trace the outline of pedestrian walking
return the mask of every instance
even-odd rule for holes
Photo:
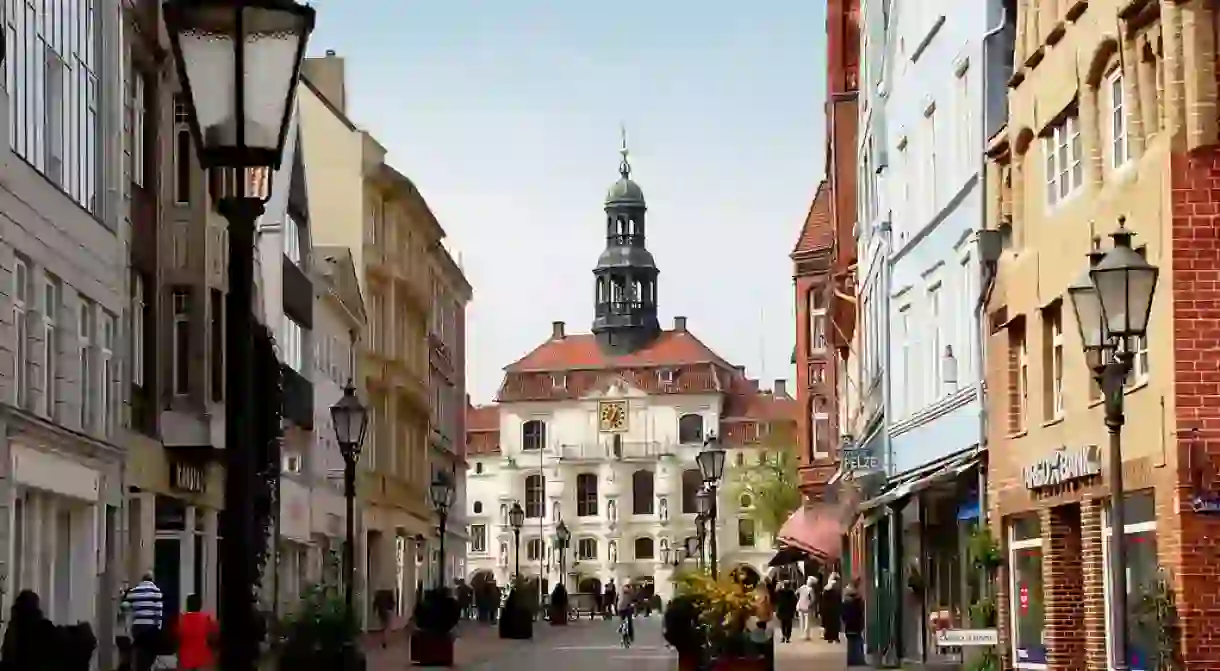
[[[138,584],[128,590],[122,603],[122,607],[129,617],[133,647],[133,671],[150,671],[157,657],[165,647],[163,637],[164,598],[151,573],[146,573]]]
[[[459,606],[462,620],[470,620],[473,601],[473,591],[463,578],[459,578],[455,580],[455,593]]]
[[[0,650],[0,671],[40,671],[48,666],[47,661],[55,646],[56,633],[54,625],[45,617],[41,609],[39,596],[31,590],[23,590],[16,596],[10,610],[10,616]]]
[[[862,666],[867,665],[864,649],[864,601],[859,593],[858,584],[858,578],[844,590],[844,596],[842,608],[842,623],[848,646],[847,655],[847,666]]]
[[[179,671],[209,671],[216,664],[215,653],[218,642],[219,628],[217,621],[211,614],[203,611],[201,597],[197,594],[190,594],[186,600],[186,611],[179,618],[175,629]]]
[[[636,600],[636,596],[630,583],[626,583],[622,586],[617,603],[617,610],[622,623],[626,628],[625,643],[629,644],[634,642],[634,628],[633,617]]]
[[[605,620],[611,619],[615,609],[615,603],[618,596],[614,581],[612,580],[606,584],[602,598],[602,612]]]
[[[824,634],[824,638],[827,642],[838,643],[841,627],[842,593],[839,584],[839,573],[831,573],[823,590],[822,595],[820,612]]]
[[[775,591],[774,598],[776,614],[780,622],[781,638],[782,643],[790,643],[791,639],[794,621],[796,617],[798,596],[786,580],[780,582]]]
[[[796,605],[799,616],[803,640],[810,640],[814,629],[816,604],[819,598],[816,576],[810,576],[802,586],[796,591],[797,601]]]

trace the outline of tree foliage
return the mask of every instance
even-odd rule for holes
[[[799,487],[799,478],[796,461],[790,449],[776,449],[766,451],[766,457],[762,462],[748,463],[733,467],[728,478],[730,492],[736,500],[747,494],[751,500],[754,518],[762,531],[774,537],[793,512],[801,505],[802,499]]]

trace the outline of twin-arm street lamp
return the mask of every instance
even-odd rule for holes
[[[225,511],[221,524],[221,668],[225,671],[254,671],[258,655],[257,626],[254,597],[257,532],[254,525],[253,493],[260,486],[254,461],[257,424],[250,373],[254,368],[253,264],[255,224],[270,194],[271,173],[280,167],[293,112],[301,62],[315,21],[315,10],[290,0],[168,0],[164,5],[164,19],[187,109],[187,119],[201,166],[208,171],[215,208],[228,220],[228,292],[226,301],[225,480]]]
[[[509,512],[509,521],[514,534],[514,544],[515,566],[514,579],[520,576],[520,541],[521,529],[524,523],[525,514],[519,502],[514,502]]]
[[[454,497],[455,488],[452,478],[446,473],[441,471],[436,473],[430,485],[430,496],[432,505],[438,517],[439,547],[440,554],[438,572],[437,588],[445,588],[446,570],[445,541],[448,513]]]
[[[713,579],[718,577],[717,517],[718,513],[717,492],[724,470],[726,454],[716,437],[712,435],[705,440],[705,449],[698,454],[696,460],[702,476],[704,487],[698,497],[699,512],[705,516],[708,525],[710,566]]]
[[[1137,342],[1146,335],[1159,269],[1148,262],[1140,251],[1132,248],[1133,233],[1126,229],[1125,218],[1120,218],[1118,230],[1110,235],[1114,245],[1109,252],[1101,252],[1096,237],[1087,272],[1068,288],[1086,358],[1102,391],[1105,423],[1109,432],[1110,520],[1111,529],[1109,563],[1113,631],[1112,668],[1116,671],[1129,670],[1127,639],[1127,582],[1124,539],[1125,529],[1122,441],[1122,429],[1124,425],[1124,382],[1132,370]]]
[[[555,548],[558,554],[558,564],[560,576],[560,584],[564,584],[566,589],[566,552],[569,546],[571,534],[565,523],[561,519],[556,526],[555,539]]]

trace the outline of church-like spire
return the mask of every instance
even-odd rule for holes
[[[636,351],[653,341],[660,331],[657,315],[657,269],[653,258],[646,248],[645,223],[646,204],[642,190],[630,177],[631,168],[625,127],[620,126],[621,137],[619,178],[608,192],[605,203],[606,223],[606,246],[595,269],[595,317],[593,329],[603,350],[610,354],[619,355]]]

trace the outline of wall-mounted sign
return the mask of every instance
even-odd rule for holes
[[[998,646],[998,631],[994,629],[947,629],[936,632],[936,644],[940,647]]]
[[[1212,496],[1197,496],[1192,499],[1191,503],[1193,512],[1203,514],[1220,514],[1220,497]]]
[[[853,449],[846,449],[841,452],[841,471],[845,474],[859,475],[881,470],[881,460],[875,454],[871,447],[858,447]]]
[[[202,493],[206,486],[206,471],[202,466],[181,461],[170,464],[170,488],[192,493]]]
[[[1077,480],[1098,476],[1102,471],[1100,451],[1096,445],[1069,449],[1065,447],[1039,460],[1023,469],[1023,477],[1027,489],[1034,490],[1062,485]]]

